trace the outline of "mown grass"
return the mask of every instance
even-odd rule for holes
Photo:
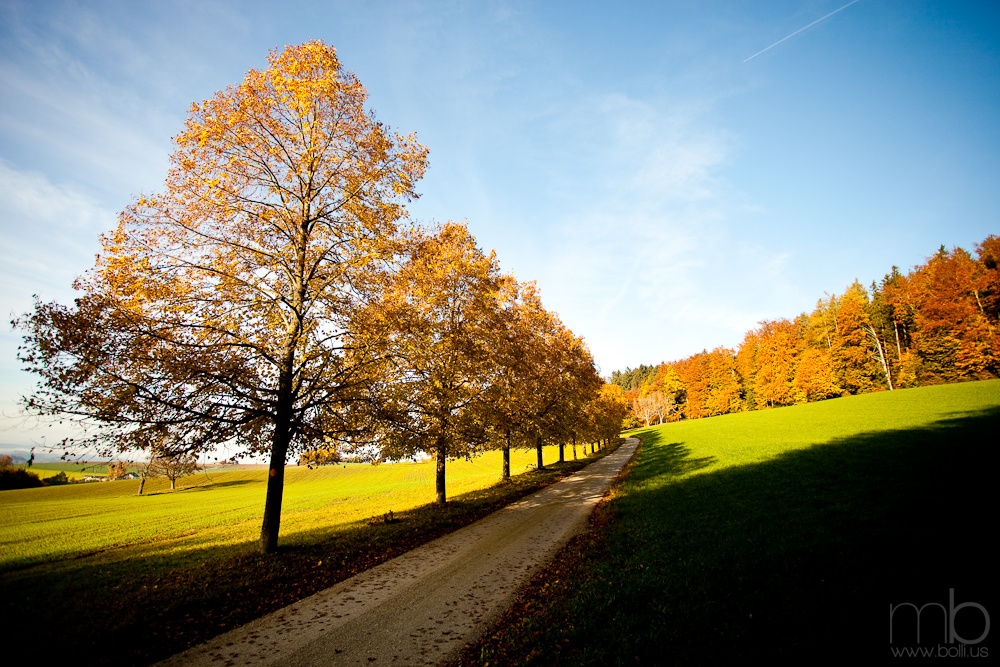
[[[449,463],[448,483],[450,502],[444,507],[432,506],[434,464],[349,465],[287,469],[279,554],[264,557],[256,553],[267,471],[259,469],[201,473],[178,481],[178,491],[170,492],[167,480],[147,480],[143,496],[135,496],[139,481],[123,481],[0,492],[0,591],[2,595],[2,627],[14,636],[26,636],[83,664],[146,664],[280,607],[437,536],[472,521],[585,465],[586,459],[553,465],[558,450],[546,447],[544,472],[529,470],[534,452],[512,452],[512,484],[497,485],[500,469],[499,452]],[[393,522],[377,521],[391,509]]]
[[[533,584],[530,591],[493,636],[465,653],[462,664],[733,664],[753,658],[784,664],[891,661],[887,606],[896,603],[948,603],[949,588],[955,589],[956,603],[973,601],[995,610],[995,453],[1000,431],[1000,380],[848,397],[815,404],[664,425],[638,431],[643,443],[611,501],[602,506],[597,528],[573,543]],[[984,630],[982,616],[966,611],[957,618],[965,637],[976,637]],[[939,617],[934,628],[924,625],[924,645],[944,641]],[[914,633],[897,628],[896,646],[916,643]]]

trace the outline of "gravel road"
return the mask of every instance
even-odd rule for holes
[[[477,522],[413,550],[271,614],[163,661],[159,666],[240,665],[436,665],[455,660],[464,645],[479,638],[513,602],[519,589],[570,537],[586,526],[587,517],[634,452],[639,440],[630,439],[617,450],[580,471]]]

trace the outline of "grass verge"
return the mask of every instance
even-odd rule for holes
[[[1000,380],[858,396],[795,407],[665,425],[639,431],[642,445],[608,502],[600,507],[591,530],[571,542],[534,581],[489,637],[465,650],[460,665],[544,664],[549,665],[734,664],[751,658],[783,664],[817,664],[894,661],[894,651],[918,645],[913,616],[897,618],[890,645],[888,607],[904,603],[948,605],[949,590],[954,590],[955,605],[970,601],[995,610],[993,518],[997,434],[1000,430]],[[920,647],[958,649],[945,632],[939,610],[934,622],[924,619]],[[984,618],[971,607],[954,617],[958,635],[974,639],[984,632]],[[967,655],[989,649],[989,636],[979,645],[965,647]]]

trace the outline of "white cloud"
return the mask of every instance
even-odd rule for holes
[[[68,303],[73,297],[71,285],[76,276],[92,266],[94,253],[99,249],[99,233],[114,226],[115,214],[99,205],[94,198],[73,187],[54,184],[43,175],[18,171],[0,159],[0,245],[4,250],[4,260],[0,265],[0,310],[6,316],[14,318],[32,307],[32,295],[37,294],[43,299]],[[73,434],[70,430],[57,426],[51,428],[35,419],[20,415],[16,402],[19,397],[30,393],[33,378],[21,371],[16,350],[21,338],[18,333],[8,329],[0,334],[0,438],[7,432],[21,444],[47,436],[51,442]]]
[[[545,300],[577,332],[585,335],[605,373],[621,368],[686,356],[707,347],[738,344],[744,332],[770,313],[760,311],[760,297],[778,298],[787,288],[786,265],[790,256],[781,250],[745,244],[730,229],[738,210],[722,174],[735,153],[735,141],[728,131],[707,121],[707,110],[696,105],[664,105],[613,93],[591,105],[592,114],[578,117],[576,132],[583,138],[574,177],[590,179],[589,197],[564,212],[553,234],[546,271],[539,280]]]
[[[72,187],[53,184],[43,175],[15,170],[0,159],[0,239],[6,252],[0,274],[7,288],[0,297],[0,306],[5,310],[14,305],[24,307],[32,292],[43,286],[64,295],[69,293],[69,286],[74,277],[90,266],[98,246],[99,233],[114,227],[115,214],[104,208],[92,197]]]
[[[716,195],[715,171],[727,160],[731,143],[725,132],[718,128],[706,128],[699,118],[706,110],[697,106],[662,108],[648,102],[631,99],[621,94],[611,94],[597,104],[601,115],[610,128],[609,158],[618,168],[630,195],[637,194],[647,206],[672,205],[709,199]]]
[[[6,133],[18,143],[32,148],[25,156],[48,171],[74,177],[96,188],[120,189],[123,185],[137,191],[143,185],[162,181],[170,133],[166,128],[180,126],[177,119],[163,117],[149,111],[137,112],[142,102],[124,89],[92,75],[83,64],[54,48],[41,62],[51,62],[50,68],[36,65],[24,70],[18,64],[6,63],[0,72],[0,85],[10,101],[4,104],[2,117]]]

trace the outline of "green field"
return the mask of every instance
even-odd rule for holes
[[[103,464],[63,462],[48,462],[44,463],[35,463],[29,470],[36,474],[40,479],[45,480],[56,475],[60,472],[65,472],[69,480],[79,480],[91,476],[103,476],[107,474],[107,465]]]
[[[170,491],[168,479],[156,478],[147,481],[142,496],[136,496],[139,480],[130,480],[0,492],[0,572],[119,548],[127,557],[196,554],[209,550],[252,545],[259,535],[267,475],[264,468],[229,471],[205,471],[178,480],[176,491]],[[434,462],[382,464],[378,466],[353,464],[309,468],[289,467],[286,471],[280,542],[287,547],[325,540],[330,532],[391,510],[398,513],[434,500]],[[497,483],[501,468],[499,452],[490,452],[470,460],[459,460],[448,463],[448,495],[458,495]],[[512,474],[534,467],[534,452],[512,451]],[[546,464],[558,458],[556,446],[545,449]]]
[[[511,451],[512,483],[498,486],[501,464],[499,451],[448,463],[448,505],[434,506],[434,462],[372,465],[355,464],[287,469],[279,554],[263,556],[256,551],[266,486],[267,469],[210,470],[178,480],[177,491],[170,491],[167,479],[147,480],[143,496],[136,496],[139,480],[69,485],[0,492],[0,627],[84,664],[146,664],[289,603],[428,540],[466,524],[582,466],[585,460],[556,464],[558,448],[545,447],[546,471],[534,471],[535,451]],[[391,509],[394,521],[379,521]]]
[[[1000,380],[854,396],[805,405],[668,424],[637,431],[643,443],[624,480],[602,513],[603,529],[586,536],[536,581],[534,602],[519,609],[501,633],[467,653],[464,664],[507,664],[531,657],[530,664],[734,664],[758,657],[780,664],[824,664],[892,660],[888,635],[888,605],[910,602],[948,604],[949,588],[955,589],[956,604],[971,601],[995,611],[995,474],[1000,431]],[[975,639],[984,631],[982,616],[966,610],[957,617],[961,636]],[[904,621],[897,629],[894,648],[916,644],[912,625]],[[940,617],[924,627],[924,646],[943,641]]]

